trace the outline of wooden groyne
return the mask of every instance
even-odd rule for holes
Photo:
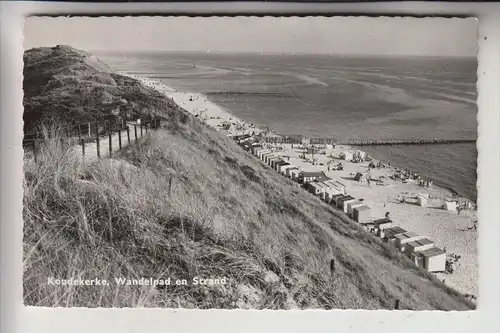
[[[380,140],[358,139],[350,139],[342,140],[327,138],[308,138],[296,136],[278,136],[274,137],[261,137],[262,141],[266,143],[283,143],[306,144],[332,144],[341,145],[364,146],[400,145],[424,145],[437,144],[441,145],[448,144],[475,143],[476,139],[402,139]]]

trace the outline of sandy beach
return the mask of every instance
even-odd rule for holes
[[[311,153],[303,155],[305,150],[289,144],[264,144],[270,148],[276,150],[277,155],[281,155],[284,160],[299,167],[304,171],[323,171],[329,177],[345,184],[348,193],[356,198],[361,199],[371,208],[373,218],[383,218],[388,211],[395,225],[431,239],[438,248],[445,249],[448,255],[452,254],[462,256],[456,264],[456,270],[451,274],[435,274],[448,285],[463,293],[477,296],[478,291],[477,278],[477,231],[471,228],[476,214],[474,209],[458,212],[444,210],[438,205],[423,207],[408,203],[400,203],[397,199],[402,193],[427,194],[437,203],[453,196],[450,190],[435,186],[425,187],[412,180],[405,182],[390,177],[397,171],[394,167],[371,168],[371,179],[384,178],[383,185],[356,181],[353,176],[358,172],[367,172],[369,162],[355,163],[339,159],[340,153],[347,150],[354,151],[359,149],[347,146],[336,146],[323,149],[324,154],[314,154],[315,161],[313,165]],[[207,97],[200,93],[180,92],[153,79],[123,73],[119,73],[139,80],[145,85],[163,93],[188,112],[199,118],[224,135],[257,134],[264,131],[232,115],[226,110],[211,102]],[[343,166],[343,171],[333,171],[332,166],[340,162]],[[463,201],[468,199],[458,198]]]

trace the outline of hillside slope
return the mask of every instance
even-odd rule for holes
[[[345,217],[342,213],[322,202],[236,146],[233,142],[172,105],[170,101],[148,90],[143,90],[141,104],[160,100],[168,108],[155,110],[169,115],[170,128],[149,134],[143,142],[129,147],[112,158],[88,164],[55,147],[43,150],[37,163],[27,160],[25,165],[24,202],[24,289],[26,305],[51,306],[112,307],[138,306],[157,307],[289,309],[296,308],[393,309],[395,299],[401,300],[401,308],[419,310],[466,310],[474,308],[463,297],[416,267],[407,259]],[[209,286],[173,285],[162,288],[117,285],[114,278],[160,278],[183,279],[228,277],[229,284]],[[108,279],[110,286],[58,286],[47,283],[47,277],[68,278]],[[46,87],[41,95],[65,96],[65,87]],[[86,63],[98,77],[112,74],[105,68]],[[28,73],[36,73],[37,65],[31,65],[31,71],[25,71],[25,80],[33,82]],[[330,260],[335,259],[335,273],[331,275]],[[70,95],[75,93],[76,86],[67,86]],[[28,99],[37,99],[35,87]],[[114,74],[115,83],[125,80]],[[65,57],[75,51],[67,48]],[[34,63],[27,50],[27,60]],[[44,67],[47,78],[52,74]],[[124,88],[117,84],[115,92]],[[69,112],[62,107],[57,112]],[[47,61],[56,55],[49,55]]]
[[[52,48],[36,48],[28,50],[24,53],[24,80],[23,84],[24,96],[24,133],[30,133],[38,129],[39,125],[56,124],[62,126],[76,124],[120,116],[126,119],[138,117],[146,118],[152,115],[163,115],[166,110],[175,109],[176,105],[152,89],[142,86],[135,80],[116,74],[106,65],[90,54],[65,45],[59,45]]]

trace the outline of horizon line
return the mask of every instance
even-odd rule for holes
[[[343,53],[321,52],[297,52],[269,51],[265,52],[253,51],[241,51],[203,50],[162,50],[154,49],[132,50],[100,50],[96,49],[94,50],[89,50],[90,53],[113,54],[121,54],[126,53],[133,54],[154,53],[158,54],[191,53],[195,53],[199,54],[203,53],[214,54],[234,54],[269,55],[295,55],[299,56],[304,55],[332,56],[357,57],[396,57],[400,58],[407,57],[438,58],[477,58],[477,55],[436,55],[414,54],[403,54],[363,53]]]

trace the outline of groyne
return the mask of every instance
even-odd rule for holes
[[[308,138],[300,136],[288,136],[278,135],[280,136],[267,137],[265,136],[260,139],[266,143],[283,143],[306,144],[334,144],[339,145],[362,146],[400,145],[411,145],[448,144],[475,143],[476,139],[401,139],[381,140],[359,139],[347,139],[341,140],[329,138]]]

